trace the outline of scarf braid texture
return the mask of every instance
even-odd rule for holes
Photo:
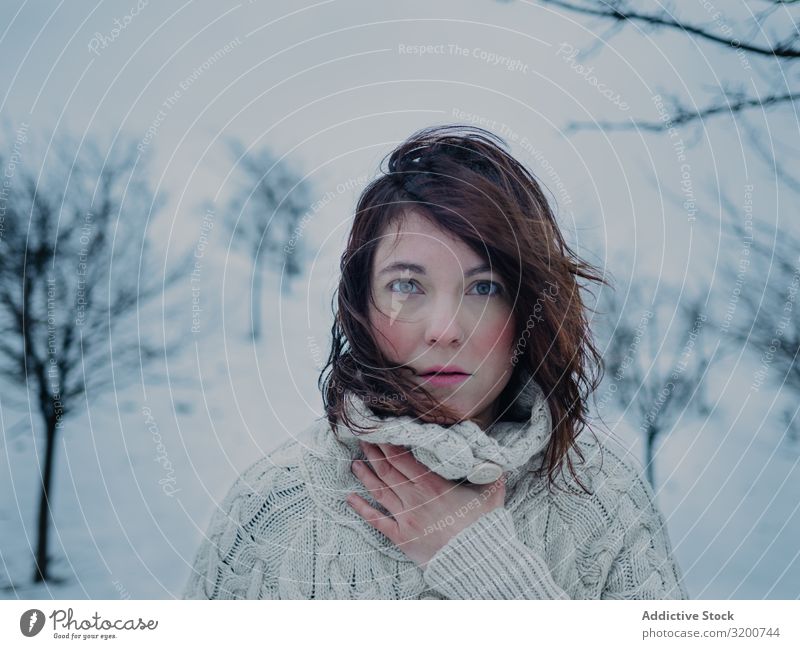
[[[558,477],[561,489],[548,490],[546,475],[537,477],[551,433],[550,411],[540,386],[530,379],[509,409],[509,414],[484,431],[471,420],[445,426],[408,417],[378,417],[360,400],[346,394],[346,409],[354,422],[377,429],[359,437],[341,425],[332,427],[324,417],[268,455],[253,463],[235,482],[214,514],[196,555],[182,597],[186,599],[688,599],[681,571],[673,555],[664,518],[656,505],[653,492],[629,457],[594,439],[578,439],[585,463],[570,450],[576,470],[591,493],[585,493],[566,470]],[[406,446],[421,463],[447,479],[486,483],[495,480],[501,469],[506,475],[506,502],[459,532],[421,569],[384,536],[361,518],[344,500],[351,491],[360,494],[377,509],[388,515],[350,471],[352,459],[364,459],[357,440]]]

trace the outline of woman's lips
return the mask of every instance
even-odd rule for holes
[[[465,373],[431,373],[420,375],[424,382],[436,386],[446,386],[455,385],[462,382],[467,379],[470,375]]]

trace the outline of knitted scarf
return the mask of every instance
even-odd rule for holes
[[[512,405],[511,418],[523,421],[500,420],[485,431],[474,421],[463,421],[447,427],[432,423],[423,422],[407,416],[382,418],[374,415],[362,400],[347,394],[345,407],[352,421],[362,428],[378,428],[369,433],[357,434],[345,426],[337,426],[337,437],[352,451],[356,451],[359,439],[371,443],[387,443],[409,447],[416,459],[446,479],[455,480],[465,479],[472,483],[483,484],[495,481],[504,473],[518,469],[546,447],[551,433],[551,417],[543,392],[536,382],[531,379]]]
[[[371,495],[350,471],[353,459],[365,459],[358,440],[374,443],[388,443],[408,447],[416,458],[433,471],[450,480],[467,480],[478,484],[491,482],[506,473],[506,508],[513,510],[526,495],[513,489],[523,473],[539,467],[531,461],[544,453],[551,435],[551,416],[544,393],[534,380],[527,378],[506,416],[484,431],[473,421],[464,421],[448,426],[425,422],[406,416],[382,418],[374,414],[363,401],[348,393],[344,396],[348,415],[359,426],[377,429],[358,436],[345,426],[337,425],[335,432],[328,426],[315,427],[299,466],[308,494],[317,506],[319,513],[305,537],[304,547],[296,550],[314,557],[314,568],[297,566],[297,560],[286,566],[284,577],[299,583],[313,575],[317,598],[347,598],[356,593],[358,597],[380,599],[415,599],[425,591],[422,571],[383,535],[360,518],[345,501],[347,494],[354,491],[373,503]],[[387,514],[379,504],[374,505]]]

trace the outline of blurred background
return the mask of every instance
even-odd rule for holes
[[[582,256],[601,267],[614,288],[593,291],[592,325],[606,364],[606,376],[592,403],[598,431],[634,457],[652,485],[692,599],[800,598],[800,337],[797,292],[800,285],[798,67],[798,6],[787,0],[661,3],[631,0],[376,2],[342,0],[156,3],[139,0],[76,3],[9,1],[0,20],[0,465],[0,598],[178,598],[213,510],[242,470],[323,415],[317,376],[328,355],[331,302],[355,201],[395,145],[423,126],[453,122],[481,126],[495,132],[546,187],[567,239]]]

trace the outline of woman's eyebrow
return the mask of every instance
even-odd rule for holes
[[[379,273],[379,275],[405,270],[409,270],[421,275],[425,275],[426,271],[423,266],[410,262],[401,260],[392,263],[383,268]],[[468,270],[464,275],[466,277],[470,277],[477,274],[490,271],[491,267],[485,263]]]

